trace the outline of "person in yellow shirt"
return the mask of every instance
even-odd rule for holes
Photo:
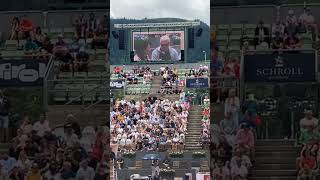
[[[31,168],[26,177],[26,180],[43,180],[43,178],[41,174],[40,175],[40,171],[38,165],[39,164],[34,163]]]

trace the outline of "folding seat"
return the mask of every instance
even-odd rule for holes
[[[230,35],[240,35],[241,36],[243,32],[242,33],[243,29],[243,24],[231,24],[230,27]]]
[[[222,25],[218,25],[217,28],[217,34],[218,36],[223,35],[229,35],[230,27],[230,25],[228,24],[220,24]]]

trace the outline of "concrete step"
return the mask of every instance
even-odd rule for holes
[[[270,176],[259,177],[255,177],[255,176],[247,178],[250,180],[295,180],[298,178],[295,176],[280,176],[282,177],[278,176],[272,176],[268,175]]]
[[[256,153],[256,157],[280,157],[278,158],[282,157],[283,159],[283,157],[290,158],[295,158],[299,156],[299,153],[298,152],[290,151],[283,151],[281,152],[258,152]]]
[[[200,134],[195,135],[197,136],[189,136],[184,139],[191,140],[198,140],[200,138]]]
[[[296,169],[296,165],[294,164],[266,164],[260,163],[262,164],[258,163],[260,164],[255,164],[254,167],[255,170],[272,170],[287,169]]]
[[[278,157],[267,157],[259,158],[261,157],[256,157],[256,164],[294,164],[296,163],[296,159],[294,158]]]
[[[194,150],[202,150],[202,147],[201,146],[195,147],[186,147],[186,145],[184,149],[187,150],[193,151]]]
[[[274,176],[295,176],[297,173],[297,171],[293,169],[289,170],[285,170],[281,169],[282,170],[252,170],[252,174],[253,174],[258,177],[271,175]]]
[[[300,147],[288,146],[256,146],[256,152],[280,152],[287,151],[285,152],[290,151],[297,151],[299,152],[301,148]]]
[[[294,145],[295,141],[296,140],[283,140],[279,139],[281,140],[259,140],[256,142],[256,146],[287,146]]]

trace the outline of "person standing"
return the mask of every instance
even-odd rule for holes
[[[159,180],[160,176],[160,169],[158,163],[153,163],[151,167],[152,169],[152,179],[155,180]]]
[[[6,98],[1,90],[0,91],[0,132],[1,142],[5,143],[8,139],[9,141],[9,119],[10,103],[7,97]]]
[[[237,98],[236,93],[234,89],[232,89],[229,91],[229,95],[225,102],[225,117],[231,116],[230,118],[233,120],[236,125],[237,128],[239,124],[239,119],[240,105],[240,101],[238,97]]]
[[[310,144],[319,140],[318,125],[318,119],[315,118],[314,119],[312,110],[305,110],[305,117],[300,120],[300,134],[301,132],[300,138],[300,142],[303,144]]]

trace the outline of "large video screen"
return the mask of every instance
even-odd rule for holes
[[[153,31],[151,32],[133,32],[132,36],[133,40],[132,51],[134,52],[134,56],[133,61],[137,62],[140,61],[181,61],[181,50],[184,50],[184,31]]]

